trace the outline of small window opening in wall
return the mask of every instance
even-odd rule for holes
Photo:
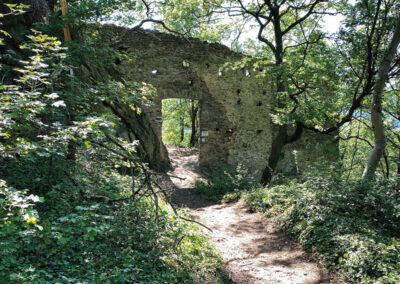
[[[238,105],[242,104],[241,103],[241,99],[238,99],[237,102]]]
[[[262,93],[264,95],[266,95],[267,94],[266,90],[263,90]]]
[[[218,132],[218,131],[221,129],[217,128],[214,130]]]
[[[261,134],[263,130],[257,130],[257,134]]]
[[[159,72],[157,70],[153,70],[152,73],[154,75],[155,75]]]
[[[260,101],[258,101],[257,106],[262,106],[262,102]]]
[[[239,95],[241,91],[240,89],[237,89],[236,93]]]

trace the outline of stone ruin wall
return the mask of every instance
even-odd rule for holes
[[[132,63],[124,62],[119,66],[126,79],[151,84],[157,89],[157,97],[153,99],[153,106],[147,110],[156,132],[161,136],[161,125],[162,121],[161,104],[162,99],[173,98],[196,99],[200,104],[200,131],[199,146],[200,150],[199,159],[200,167],[210,173],[227,165],[233,167],[240,163],[246,167],[256,179],[260,177],[262,169],[266,166],[272,141],[276,134],[276,129],[271,120],[270,113],[273,100],[271,95],[274,91],[272,83],[262,84],[253,70],[247,69],[220,72],[221,66],[227,62],[236,62],[244,56],[218,44],[211,44],[194,39],[184,39],[168,34],[145,30],[130,31],[126,33],[126,29],[113,27],[114,32],[124,34],[123,41],[117,45],[118,49],[136,53],[136,58]],[[293,172],[299,167],[303,168],[316,157],[322,157],[331,152],[336,153],[337,144],[326,136],[311,134],[306,132],[298,142],[286,146],[279,167],[282,171]],[[306,149],[306,140],[313,140],[311,149]]]

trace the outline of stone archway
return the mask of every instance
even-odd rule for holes
[[[125,40],[116,47],[137,54],[134,62],[121,64],[120,68],[126,79],[149,83],[157,89],[157,97],[153,98],[153,105],[146,112],[158,137],[161,137],[162,129],[161,103],[163,99],[177,98],[198,100],[200,105],[199,116],[200,123],[199,154],[199,162],[200,168],[210,170],[218,169],[222,166],[230,164],[229,159],[229,151],[235,127],[228,119],[226,107],[221,99],[217,81],[224,82],[226,78],[218,75],[220,66],[231,57],[232,61],[240,59],[241,55],[233,52],[221,45],[203,43],[195,39],[187,40],[165,34],[150,31],[138,30],[125,34]],[[228,89],[224,94],[229,95]]]
[[[227,148],[223,146],[227,143],[226,136],[223,132],[223,125],[229,124],[221,113],[223,113],[223,106],[212,98],[208,92],[205,83],[198,78],[191,77],[193,81],[197,81],[196,91],[187,92],[176,89],[165,92],[161,89],[157,89],[157,97],[153,99],[153,104],[151,108],[147,110],[153,126],[158,136],[162,137],[162,116],[161,112],[162,104],[162,100],[167,99],[176,98],[197,100],[199,103],[199,165],[203,170],[210,170],[218,168],[228,163],[227,159],[228,153]]]
[[[199,163],[201,169],[217,170],[226,165],[233,167],[240,163],[252,173],[254,177],[259,178],[262,170],[266,166],[273,138],[278,131],[271,119],[271,111],[276,93],[273,80],[259,79],[257,75],[265,70],[252,70],[244,68],[233,71],[221,71],[221,67],[228,62],[236,62],[242,59],[243,55],[232,51],[220,44],[211,44],[195,39],[185,39],[172,35],[153,31],[137,30],[109,26],[104,28],[110,30],[122,38],[119,42],[112,44],[115,48],[136,54],[134,62],[123,62],[119,64],[121,74],[125,79],[149,83],[157,89],[157,96],[153,100],[153,106],[145,110],[153,130],[159,138],[160,146],[155,147],[163,151],[161,139],[161,99],[173,98],[194,99],[200,101],[200,148]],[[285,147],[281,164],[277,167],[287,172],[304,168],[318,157],[337,158],[337,143],[330,137],[305,132],[300,140]],[[306,148],[310,138],[314,142],[311,149]]]

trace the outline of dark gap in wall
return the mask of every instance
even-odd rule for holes
[[[240,89],[237,89],[236,93],[239,95],[241,91]]]
[[[262,102],[260,100],[257,104],[257,106],[262,106]]]
[[[241,103],[241,99],[238,99],[237,102],[238,105],[242,104]]]
[[[267,94],[266,90],[263,90],[262,93],[264,95],[266,95]]]
[[[257,130],[257,134],[263,133],[262,132],[263,130]]]

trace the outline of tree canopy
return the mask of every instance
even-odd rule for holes
[[[122,282],[180,283],[203,282],[216,283],[225,279],[221,262],[194,223],[171,203],[169,194],[159,182],[137,137],[127,139],[118,133],[118,128],[127,123],[112,107],[123,105],[134,113],[138,123],[147,124],[143,114],[157,92],[152,86],[139,82],[122,80],[118,62],[134,62],[135,54],[106,44],[106,38],[118,43],[122,38],[98,29],[105,24],[121,25],[131,29],[149,28],[183,37],[194,37],[205,41],[224,43],[243,54],[243,60],[220,67],[228,69],[244,66],[258,70],[260,82],[274,86],[271,118],[278,129],[271,146],[261,180],[248,182],[242,168],[222,170],[224,178],[213,179],[198,186],[200,192],[224,194],[230,192],[235,198],[252,187],[259,188],[246,196],[250,208],[279,215],[282,226],[308,249],[320,251],[329,265],[342,271],[349,281],[371,283],[398,283],[400,272],[398,256],[400,252],[400,198],[398,190],[400,178],[400,0],[327,1],[323,0],[275,0],[253,1],[231,0],[174,0],[156,1],[106,0],[68,1],[68,11],[63,13],[56,0],[11,0],[0,4],[0,79],[0,277],[7,283],[51,283],[63,281],[74,283]],[[339,160],[318,163],[300,176],[285,177],[276,169],[284,148],[300,139],[305,131],[331,136],[339,142]],[[164,142],[195,148],[198,140],[200,101],[177,99],[163,102]],[[327,16],[342,18],[339,31],[328,34],[323,23]],[[70,28],[71,40],[66,40],[63,30]]]

